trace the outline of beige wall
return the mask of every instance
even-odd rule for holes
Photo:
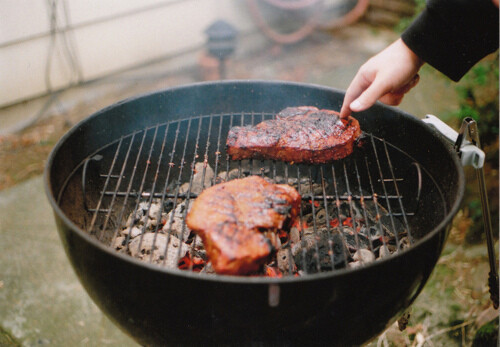
[[[87,80],[96,78],[153,60],[183,53],[202,46],[206,39],[204,30],[217,19],[223,19],[234,25],[239,32],[254,30],[254,26],[248,14],[243,0],[62,0],[54,1],[57,5],[56,11],[58,32],[54,37],[50,35],[50,11],[47,0],[1,0],[0,8],[0,107],[48,93],[48,86],[46,78],[48,56],[50,51],[49,83],[53,89],[63,88],[79,80]],[[68,45],[78,59],[80,76],[76,74],[65,49]]]

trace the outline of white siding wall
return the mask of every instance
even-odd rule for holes
[[[78,76],[73,73],[66,54],[63,32],[72,46],[80,65],[81,79],[87,80],[99,77],[156,59],[185,52],[203,45],[206,39],[204,30],[217,19],[224,19],[236,27],[239,32],[247,32],[254,28],[243,0],[59,0],[55,1],[41,0],[1,0],[0,8],[0,107],[47,93],[46,73],[49,50],[53,43],[50,68],[49,81],[53,89],[62,88],[77,80]],[[51,39],[49,2],[57,3],[57,12],[58,33],[55,40]],[[63,10],[66,3],[67,17]],[[67,24],[64,18],[70,18]]]

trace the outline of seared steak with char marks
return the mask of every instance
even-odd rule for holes
[[[275,232],[289,228],[299,213],[301,196],[293,187],[282,184],[273,184],[258,176],[251,176],[246,178],[233,180],[213,186],[203,191],[196,199],[186,218],[187,226],[202,238],[208,256],[215,271],[220,274],[243,275],[257,271],[268,260],[274,251],[271,242],[262,232]]]
[[[230,129],[227,139],[227,152],[232,160],[251,159],[271,159],[299,163],[311,163],[318,164],[344,158],[352,153],[355,140],[362,134],[358,121],[352,116],[342,120],[337,112],[310,106],[287,107],[276,115],[276,119],[263,121],[255,126],[238,126]]]

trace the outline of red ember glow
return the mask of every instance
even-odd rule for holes
[[[277,268],[273,267],[266,267],[266,276],[271,277],[276,277],[281,278],[282,276],[282,274]]]
[[[332,218],[334,219],[330,220],[330,222],[329,222],[331,227],[334,228],[338,227],[340,224],[339,220],[336,218]]]
[[[304,221],[303,220],[301,224],[301,221],[298,219],[296,219],[292,226],[297,228],[300,231],[302,231],[308,228],[308,226],[306,222]]]
[[[319,206],[319,202],[318,201],[314,201],[314,205],[317,209]],[[309,200],[309,203],[313,203],[313,201],[311,200]]]
[[[353,227],[352,217],[351,219],[351,217],[347,217],[342,223],[342,225],[346,226]]]
[[[202,270],[205,264],[205,260],[201,258],[196,256],[192,257],[191,256],[188,251],[179,261],[178,264],[178,268],[182,270],[186,270],[191,269],[196,272],[198,272]]]

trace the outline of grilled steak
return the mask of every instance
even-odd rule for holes
[[[233,180],[213,186],[203,191],[196,199],[186,218],[187,226],[202,238],[208,256],[215,271],[220,274],[243,275],[257,271],[261,265],[268,261],[273,252],[271,241],[262,233],[267,232],[275,232],[289,228],[298,214],[301,197],[292,186],[273,184],[258,176],[251,176],[246,178]]]
[[[234,127],[230,129],[227,139],[227,152],[233,160],[249,159],[253,158],[260,159],[270,159],[300,163],[323,163],[344,158],[352,153],[355,141],[361,134],[359,123],[355,118],[349,117],[341,120],[338,113],[331,110],[319,109],[311,106],[287,107],[276,115],[276,119],[263,121],[255,126]]]

